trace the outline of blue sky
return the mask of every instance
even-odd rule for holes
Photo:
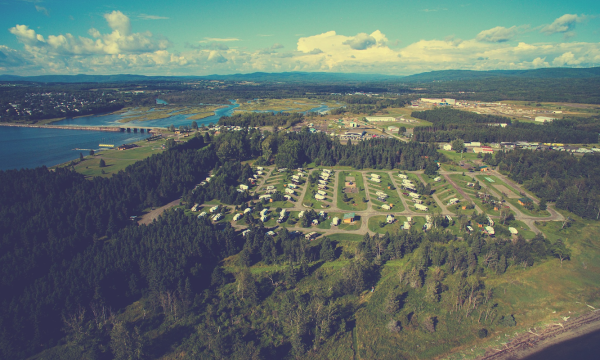
[[[454,1],[423,0],[419,1],[271,1],[170,1],[140,0],[120,1],[0,0],[0,73],[24,75],[45,74],[101,74],[124,73],[156,75],[193,75],[293,71],[314,71],[376,73],[402,75],[445,69],[524,69],[559,66],[574,67],[600,66],[600,1],[511,1],[494,2],[474,0]]]

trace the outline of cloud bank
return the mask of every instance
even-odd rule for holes
[[[71,34],[43,35],[27,25],[18,24],[8,29],[23,46],[23,50],[16,50],[0,44],[0,72],[19,74],[78,73],[131,73],[154,75],[200,75],[216,73],[272,72],[289,71],[321,71],[396,74],[403,75],[432,70],[457,69],[485,70],[500,69],[527,69],[555,66],[587,67],[600,65],[600,43],[570,42],[546,43],[528,43],[518,38],[527,31],[527,26],[495,27],[480,32],[472,39],[463,40],[450,37],[443,39],[426,39],[401,47],[397,38],[388,45],[388,38],[379,30],[346,35],[331,31],[298,38],[295,48],[291,49],[279,43],[261,49],[231,48],[224,43],[242,41],[235,37],[202,37],[194,44],[186,44],[184,51],[171,51],[172,45],[168,39],[150,32],[134,32],[129,17],[118,10],[102,15],[112,32],[104,34],[93,28],[89,30],[87,36],[76,36]],[[566,14],[538,30],[545,34],[571,34],[577,23],[583,21],[584,16]]]

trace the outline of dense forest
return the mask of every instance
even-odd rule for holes
[[[438,81],[419,84],[429,96],[448,97],[459,99],[476,99],[482,101],[493,101],[512,100],[546,102],[560,102],[594,104],[600,104],[600,81],[599,77],[591,78],[509,78],[503,77],[471,80],[449,81]]]
[[[440,108],[433,110],[412,112],[413,117],[432,122],[433,126],[419,126],[414,128],[414,138],[418,141],[424,141],[449,142],[456,139],[461,139],[468,142],[474,141],[487,143],[496,142],[532,141],[537,142],[582,143],[598,143],[598,133],[600,133],[600,125],[597,118],[573,118],[541,124],[529,123],[515,121],[513,122],[508,118],[490,115],[482,115],[471,112],[457,110],[449,108]],[[493,126],[500,123],[506,123],[507,127]]]
[[[331,166],[337,165],[354,167],[358,169],[367,168],[386,169],[423,170],[429,162],[440,159],[442,155],[437,152],[434,146],[415,142],[407,143],[394,139],[375,139],[364,141],[354,145],[349,142],[343,146],[337,138],[333,138],[323,133],[311,134],[306,128],[296,133],[282,133],[269,135],[263,143],[263,148],[269,147],[272,152],[274,147],[278,150],[274,162],[281,167],[295,168],[313,162],[318,165]],[[264,155],[262,159],[267,160]]]
[[[514,180],[525,185],[526,188],[534,193],[539,197],[547,201],[555,202],[557,208],[567,210],[585,218],[598,220],[600,216],[600,165],[600,155],[594,154],[587,154],[580,158],[569,153],[554,151],[535,151],[518,149],[510,152],[496,152],[494,157],[487,153],[483,160],[489,165],[498,166],[499,170],[507,173]]]

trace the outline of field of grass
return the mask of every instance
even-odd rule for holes
[[[123,115],[123,118],[118,122],[125,123],[132,121],[141,121],[163,119],[178,115],[192,115],[187,119],[195,120],[214,115],[214,111],[222,107],[217,105],[208,105],[206,106],[173,106],[139,107],[131,109]]]
[[[467,161],[471,162],[471,163],[477,159],[477,154],[473,153],[462,153],[462,159],[461,157],[461,153],[458,153],[452,150],[444,150],[438,149],[438,153],[439,152],[445,155],[448,159],[458,163],[462,161],[466,163]]]
[[[373,204],[373,208],[378,211],[383,212],[389,213],[394,212],[401,212],[405,210],[399,194],[396,189],[388,189],[388,184],[393,188],[395,187],[395,185],[390,178],[389,174],[382,172],[373,172],[373,173],[381,176],[381,183],[376,183],[368,181],[367,185],[369,192],[369,199]],[[380,202],[377,198],[376,192],[381,191],[388,195],[388,196],[385,202]],[[380,207],[384,204],[393,205],[392,209],[388,210],[383,209]]]
[[[333,188],[335,180],[335,176],[329,178],[330,179],[327,185],[328,189],[324,191],[326,191],[325,200],[317,200],[313,192],[316,194],[319,189],[318,188],[319,183],[310,184],[310,182],[306,182],[307,189],[304,197],[301,204],[312,204],[311,208],[318,211],[329,208],[333,205]],[[320,173],[321,171],[315,170],[316,173]]]
[[[338,182],[337,207],[342,210],[358,211],[362,211],[367,209],[367,204],[362,200],[365,196],[365,186],[363,180],[362,174],[360,172],[346,171],[341,171],[338,177]],[[357,193],[347,194],[349,199],[350,199],[347,203],[343,201],[343,193],[346,177],[354,177],[357,187],[360,191]]]
[[[79,161],[79,159],[73,161],[75,171],[79,172],[87,177],[93,177],[98,176],[105,177],[109,177],[130,165],[154,154],[160,153],[164,150],[160,147],[167,140],[161,140],[150,142],[142,141],[136,142],[140,147],[123,151],[115,149],[111,149],[100,151],[92,156],[88,155],[84,157],[84,161]],[[100,159],[104,159],[106,167],[102,168],[99,167]],[[67,163],[56,166],[59,167],[67,167],[71,163]]]
[[[302,98],[297,99],[263,99],[240,102],[240,106],[234,111],[278,111],[301,112],[307,111],[324,104],[332,108],[341,106],[334,101],[327,101],[323,102],[314,99]]]

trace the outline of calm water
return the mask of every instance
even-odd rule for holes
[[[583,360],[595,360],[600,359],[600,330],[592,333],[552,346],[540,352],[523,359],[526,360],[568,360],[572,359]]]
[[[176,115],[163,119],[140,121],[133,121],[125,123],[118,122],[128,113],[123,114],[109,115],[100,115],[66,119],[53,123],[56,125],[71,125],[94,126],[109,126],[132,127],[168,127],[173,124],[176,128],[180,126],[191,125],[192,121],[188,119],[191,115]],[[202,119],[196,121],[199,126],[203,124],[208,125],[212,123],[217,123],[222,116],[230,116],[239,105],[235,101],[231,100],[232,104],[215,111],[215,115]]]
[[[94,131],[4,127],[0,127],[0,170],[27,168],[33,168],[44,165],[51,166],[63,163],[78,158],[80,153],[88,154],[90,150],[72,150],[76,148],[97,150],[100,143],[114,144],[115,146],[140,140],[148,136],[147,134],[98,132]],[[114,114],[112,115],[98,115],[66,119],[53,123],[57,125],[101,126],[138,127],[167,127],[173,124],[176,128],[180,126],[191,125],[192,121],[187,118],[192,115],[177,115],[164,119],[120,123],[119,120],[123,118],[124,114]],[[215,115],[196,121],[198,125],[216,123],[223,116],[231,116],[239,104],[230,99],[231,104],[215,111]],[[319,111],[328,110],[328,107],[323,105],[309,111]]]
[[[35,168],[43,165],[52,166],[78,158],[80,152],[85,155],[89,155],[89,150],[72,150],[76,148],[98,150],[100,143],[114,144],[115,146],[140,140],[146,138],[148,134],[102,132],[98,131],[70,130],[35,128],[0,127],[0,170],[27,168]]]

